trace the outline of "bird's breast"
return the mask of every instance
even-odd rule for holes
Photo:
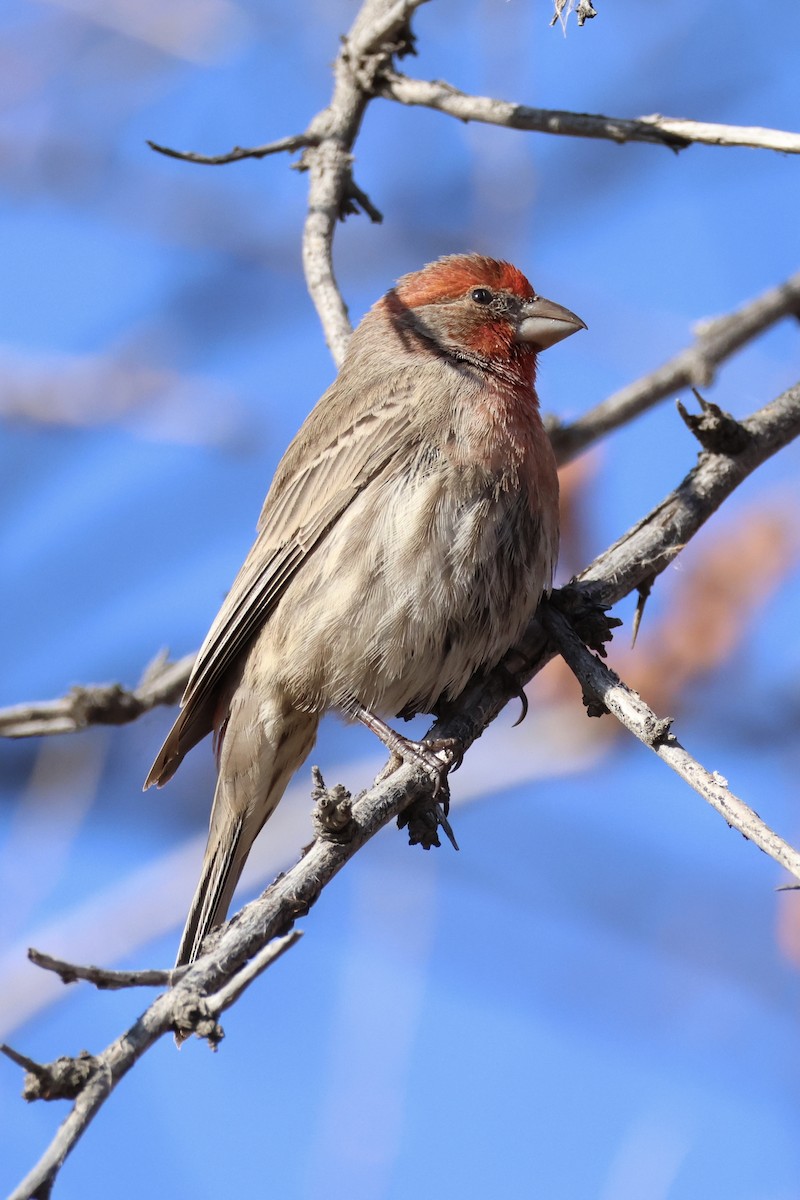
[[[351,699],[390,715],[407,708],[428,712],[439,695],[456,696],[479,667],[495,665],[517,638],[551,580],[558,534],[549,515],[539,512],[520,468],[510,469],[506,461],[495,471],[489,461],[462,460],[429,442],[359,494],[297,576],[262,633],[265,648],[286,678],[286,686],[299,704],[314,708],[345,707]]]

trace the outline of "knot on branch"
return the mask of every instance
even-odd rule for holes
[[[135,719],[145,710],[145,706],[135,694],[116,683],[111,685],[77,686],[70,691],[71,711],[77,728],[83,728],[93,724],[122,724]]]
[[[599,718],[610,713],[610,711],[604,702],[594,693],[589,691],[584,688],[582,691],[582,702],[586,710],[588,718]]]
[[[175,999],[172,1025],[178,1045],[195,1033],[199,1038],[207,1040],[212,1050],[216,1051],[225,1034],[222,1026],[217,1022],[215,1014],[205,997],[189,992]]]
[[[647,745],[653,748],[674,739],[670,732],[674,717],[657,718],[652,715],[645,718],[642,739]]]
[[[354,81],[365,96],[370,97],[380,94],[381,77],[386,72],[391,70],[393,59],[399,59],[416,54],[416,39],[411,27],[409,18],[394,31],[392,36],[364,51],[358,49],[349,38],[342,36],[341,43],[340,62],[346,67]]]
[[[442,810],[440,805],[430,796],[417,799],[397,816],[397,825],[399,829],[408,828],[409,846],[420,845],[424,850],[429,850],[433,847],[440,848],[441,844],[438,832]]]
[[[575,631],[587,647],[604,659],[607,654],[605,644],[613,639],[613,630],[622,624],[621,619],[609,616],[610,606],[599,602],[587,586],[574,582],[555,590],[550,595],[548,601],[569,620]]]
[[[27,1101],[43,1100],[47,1101],[63,1099],[75,1100],[101,1067],[99,1060],[84,1049],[76,1056],[62,1056],[51,1063],[41,1064],[7,1046],[1,1046],[3,1053],[25,1069],[22,1096]]]
[[[341,843],[352,841],[356,827],[352,814],[352,795],[343,785],[338,784],[328,789],[318,766],[312,766],[312,795],[314,805],[312,820],[316,835],[325,840]]]
[[[658,112],[641,118],[636,122],[639,126],[647,127],[648,133],[653,135],[651,140],[660,142],[676,154],[692,145],[692,138],[683,136],[660,127],[661,123],[668,119]],[[699,370],[704,374],[712,369],[706,359],[698,355]],[[627,137],[620,139],[626,141]]]
[[[694,387],[693,392],[701,407],[701,414],[693,414],[688,411],[680,400],[676,401],[678,412],[684,422],[707,452],[734,455],[741,453],[750,444],[751,436],[747,429],[732,416],[715,404],[704,399]]]

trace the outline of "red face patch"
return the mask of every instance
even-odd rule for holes
[[[397,282],[396,291],[399,299],[411,309],[444,300],[455,299],[466,294],[470,289],[483,286],[491,289],[509,291],[524,300],[534,299],[535,292],[526,278],[513,264],[478,255],[453,255],[441,259],[412,274],[403,277]]]

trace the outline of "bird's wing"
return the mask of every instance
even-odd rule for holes
[[[181,711],[144,785],[167,782],[186,752],[211,730],[219,683],[269,616],[301,566],[326,537],[350,503],[416,440],[408,400],[413,377],[389,389],[371,410],[355,416],[328,402],[330,391],[311,414],[281,462],[260,516],[259,532],[199,652],[181,704]]]

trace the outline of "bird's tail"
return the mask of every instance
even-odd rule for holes
[[[256,698],[241,686],[233,696],[227,720],[218,740],[219,772],[211,815],[209,833],[201,873],[178,950],[176,966],[193,962],[200,956],[204,939],[213,928],[224,920],[253,842],[280,800],[292,775],[309,753],[314,743],[319,719],[318,714],[301,712],[276,703],[274,710],[263,696]]]
[[[242,836],[245,823],[243,818],[226,820],[223,830],[210,830],[200,878],[191,905],[182,936],[175,965],[179,966],[193,962],[200,956],[202,944],[209,931],[224,920],[244,865],[249,847],[242,853]],[[214,805],[216,810],[217,797],[215,793]]]

